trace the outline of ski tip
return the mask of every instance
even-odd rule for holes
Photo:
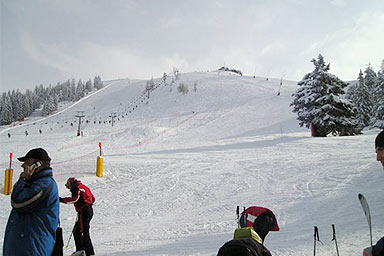
[[[358,195],[359,200],[360,199],[364,198],[364,197],[360,192]]]

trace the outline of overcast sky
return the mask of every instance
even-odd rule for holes
[[[122,78],[134,78],[147,79],[159,77],[176,67],[182,72],[204,71],[216,69],[223,65],[242,70],[245,75],[267,76],[298,81],[307,73],[313,70],[313,64],[309,61],[320,53],[331,66],[331,73],[344,80],[356,80],[359,71],[371,63],[375,71],[379,69],[384,56],[384,0],[225,0],[221,1],[201,0],[112,0],[1,0],[1,42],[0,91],[31,88],[38,84],[53,85],[71,78],[87,80],[99,74],[103,80]]]

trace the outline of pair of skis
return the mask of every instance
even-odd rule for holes
[[[370,246],[371,250],[373,249],[372,236],[372,231],[371,216],[370,211],[367,200],[366,199],[363,195],[359,193],[358,196],[360,202],[365,215],[368,223],[370,235]]]
[[[368,223],[370,235],[370,243],[371,251],[373,247],[372,238],[372,227],[370,210],[366,199],[363,195],[359,193],[358,196],[358,198],[360,202],[365,215]],[[315,226],[314,229],[314,256],[316,255],[316,242],[321,242],[319,238],[319,234],[317,226]],[[335,241],[337,256],[339,256],[339,253],[337,241],[336,237],[335,226],[336,225],[332,224],[333,233],[333,237],[332,241]]]

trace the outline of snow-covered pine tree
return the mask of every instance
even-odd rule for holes
[[[0,125],[2,125],[3,113],[4,109],[5,109],[4,105],[5,103],[3,101],[2,97],[0,97]]]
[[[55,100],[56,96],[55,95],[51,95],[53,96],[47,98],[43,105],[43,107],[42,112],[43,116],[47,116],[51,114],[56,110],[57,110],[57,101]]]
[[[91,92],[93,88],[91,79],[90,79],[86,82],[85,87],[85,89],[89,92]]]
[[[33,93],[33,92],[28,89],[27,88],[25,95],[25,99],[27,106],[28,104],[29,111],[26,116],[27,116],[31,115],[34,110],[35,112],[36,106],[35,100],[36,98]]]
[[[173,72],[175,80],[179,80],[180,78],[180,74],[179,70],[175,67],[173,67]]]
[[[77,100],[78,100],[84,97],[85,95],[85,87],[82,81],[81,82],[81,78],[78,82],[78,84],[76,88],[76,94],[78,98]]]
[[[11,102],[10,95],[4,92],[2,95],[1,100],[0,119],[0,125],[6,125],[10,124],[14,121],[13,118],[12,104]]]
[[[360,70],[356,85],[351,88],[347,94],[347,97],[352,103],[356,109],[357,113],[357,118],[359,119],[360,127],[363,128],[369,125],[370,123],[373,110],[373,106],[371,94],[368,88],[365,83],[365,79],[362,70]]]
[[[294,99],[290,106],[294,107],[293,112],[297,112],[301,127],[305,125],[308,129],[312,124],[315,132],[315,136],[320,137],[325,137],[331,133],[335,135],[337,134],[341,136],[348,135],[355,135],[360,133],[361,129],[358,124],[355,111],[351,103],[340,96],[345,94],[344,88],[348,85],[332,74],[328,73],[330,64],[326,64],[323,57],[320,53],[317,59],[312,59],[315,69],[310,73],[306,74],[298,84],[300,86],[293,95]]]
[[[73,79],[69,82],[69,80],[66,82],[69,83],[70,92],[70,101],[74,101],[73,102],[77,101],[76,90],[76,84],[75,79]]]
[[[19,103],[20,105],[22,110],[20,112],[21,116],[20,114],[19,120],[29,116],[32,112],[31,111],[29,102],[25,95],[25,94],[20,93],[19,99]]]
[[[94,81],[94,87],[98,90],[102,88],[103,88],[103,83],[100,77],[101,76],[95,76]]]
[[[12,90],[11,94],[9,94],[11,101],[12,104],[13,118],[14,121],[20,120],[23,116],[23,111],[21,103],[22,102],[21,95],[21,94],[17,88],[16,92],[15,90]]]
[[[373,69],[371,65],[372,64],[368,64],[368,65],[365,71],[364,70],[365,75],[364,80],[366,85],[370,91],[373,91],[375,88],[377,80],[377,75]]]
[[[189,91],[188,85],[183,84],[185,83],[180,83],[178,87],[177,86],[177,91],[183,94],[187,94]]]
[[[145,90],[148,91],[152,91],[154,89],[155,85],[155,83],[153,77],[152,77],[150,81],[149,79],[146,83],[146,85]]]
[[[375,105],[374,112],[372,120],[372,126],[384,129],[384,59],[382,62],[380,71],[379,72],[378,70],[376,87],[374,92],[376,100]]]
[[[71,98],[71,89],[69,80],[67,80],[67,81],[61,84],[63,97],[63,101],[69,101],[73,100]]]
[[[153,77],[152,77],[150,81],[149,79],[146,83],[145,90],[145,92],[146,93],[148,100],[150,96],[150,92],[154,90],[155,84]]]

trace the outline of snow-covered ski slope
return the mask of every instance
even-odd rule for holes
[[[61,196],[70,195],[64,185],[67,178],[72,176],[81,180],[91,188],[96,197],[95,214],[91,224],[91,235],[97,255],[216,255],[220,246],[233,237],[233,231],[237,227],[235,211],[237,205],[244,206],[258,205],[270,208],[276,215],[282,231],[268,234],[265,244],[275,255],[298,255],[307,256],[313,254],[313,226],[318,226],[323,245],[317,244],[317,255],[336,255],[331,225],[336,224],[337,238],[341,255],[361,255],[362,249],[369,245],[369,232],[365,217],[358,200],[358,192],[365,195],[371,207],[374,242],[384,234],[384,199],[381,192],[384,179],[382,167],[376,162],[373,142],[378,130],[367,130],[362,136],[345,137],[311,138],[308,130],[300,128],[289,105],[292,93],[297,87],[296,82],[283,81],[281,95],[277,96],[280,79],[242,77],[223,72],[194,72],[180,75],[180,79],[170,86],[171,77],[151,93],[148,103],[143,96],[146,81],[122,80],[105,83],[106,88],[51,117],[38,121],[41,117],[28,118],[22,125],[3,127],[0,133],[0,179],[3,184],[5,168],[9,165],[8,155],[12,151],[17,158],[33,147],[44,147],[49,153]],[[66,244],[76,218],[74,208],[69,205],[61,205],[61,220]],[[9,196],[0,194],[0,240],[2,244],[7,219],[11,208]],[[95,177],[98,142],[102,143],[104,162],[104,178]],[[83,136],[77,137],[76,111],[84,111]],[[188,86],[190,92],[184,95],[176,91],[180,82]],[[14,161],[14,183],[22,170],[20,163]],[[108,121],[114,112],[118,117],[113,127]],[[74,251],[73,239],[65,253]],[[193,90],[196,82],[198,91]]]

